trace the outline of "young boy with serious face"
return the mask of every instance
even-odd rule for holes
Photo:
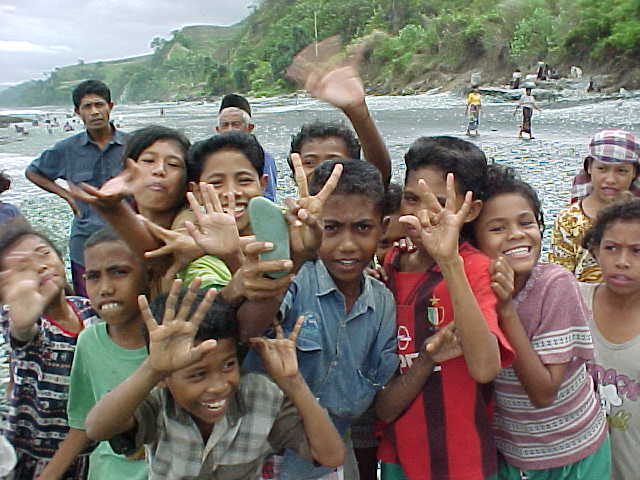
[[[303,319],[298,320],[289,338],[284,338],[279,327],[277,339],[253,338],[251,342],[259,352],[269,374],[275,382],[261,374],[240,372],[237,350],[237,322],[227,311],[216,309],[214,290],[199,291],[199,281],[193,282],[186,293],[180,292],[181,282],[175,281],[168,296],[156,298],[153,308],[162,325],[156,323],[144,297],[139,300],[149,333],[149,357],[134,374],[102,399],[91,412],[87,420],[89,436],[97,440],[109,439],[118,451],[133,452],[144,444],[149,446],[150,479],[176,479],[241,480],[258,478],[264,458],[270,453],[286,447],[293,448],[303,457],[327,465],[340,465],[344,458],[344,446],[339,435],[299,374],[295,354],[295,344]]]
[[[385,464],[385,478],[436,479],[497,479],[497,454],[491,431],[491,418],[487,412],[491,397],[490,383],[501,368],[514,358],[510,346],[499,328],[496,312],[496,298],[490,286],[489,259],[467,243],[459,240],[465,224],[476,218],[482,206],[482,200],[473,200],[472,193],[481,194],[487,166],[485,155],[471,143],[451,137],[422,137],[415,142],[405,156],[407,169],[401,209],[408,234],[416,246],[416,252],[406,254],[394,247],[385,258],[385,267],[397,304],[398,352],[400,356],[400,372],[376,398],[377,416],[388,424],[378,455]]]
[[[317,221],[322,233],[316,259],[303,263],[285,295],[258,301],[246,301],[238,311],[239,327],[247,336],[264,331],[277,314],[285,331],[291,331],[299,315],[304,315],[305,319],[298,336],[297,355],[301,373],[321,405],[327,409],[339,432],[346,436],[352,423],[370,406],[377,391],[385,385],[397,367],[395,348],[394,303],[390,293],[382,283],[363,273],[374,255],[381,235],[384,191],[379,170],[366,162],[355,160],[335,160],[325,162],[315,169],[309,188],[309,194],[319,196],[336,165],[343,165],[342,173],[333,192],[327,195]],[[319,468],[287,450],[278,478],[299,480],[321,478],[331,472],[325,468]],[[351,454],[344,468],[344,478],[353,478],[357,468]],[[250,353],[245,364],[250,370],[259,368],[257,358]],[[279,286],[280,279],[271,282]],[[248,292],[252,285],[244,285]]]
[[[85,276],[89,299],[96,312],[104,321],[84,330],[79,336],[71,373],[68,408],[70,434],[86,436],[85,420],[88,413],[99,399],[134,372],[147,356],[142,328],[142,319],[137,300],[139,294],[146,292],[148,283],[146,272],[143,263],[111,229],[101,229],[87,240],[85,250],[86,269]],[[89,480],[148,479],[148,470],[143,451],[137,457],[129,458],[116,454],[107,442],[101,442],[90,456]]]

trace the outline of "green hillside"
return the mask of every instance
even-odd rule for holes
[[[363,73],[370,91],[384,93],[423,90],[452,83],[453,79],[468,78],[468,72],[482,70],[484,80],[504,79],[513,68],[529,69],[542,59],[566,72],[570,65],[581,65],[588,73],[608,73],[617,76],[618,85],[640,89],[640,2],[636,0],[608,0],[606,10],[600,0],[394,0],[261,0],[252,14],[240,23],[230,27],[194,26],[173,32],[170,40],[150,39],[155,54],[112,62],[99,62],[56,69],[47,80],[24,83],[0,92],[0,105],[33,105],[68,102],[70,87],[87,77],[106,80],[119,102],[130,102],[201,97],[237,91],[258,95],[271,95],[290,91],[296,88],[283,75],[295,53],[315,38],[315,16],[319,39],[340,34],[345,45],[363,41],[367,44]]]

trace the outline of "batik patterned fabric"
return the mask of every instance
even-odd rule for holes
[[[38,332],[32,340],[24,345],[10,340],[10,368],[14,383],[9,401],[8,427],[5,434],[16,450],[38,459],[50,459],[55,453],[68,432],[67,416],[66,412],[71,369],[76,347],[78,333],[72,333],[64,329],[53,319],[43,315],[37,322]],[[99,320],[87,299],[80,297],[67,297],[67,301],[85,328]],[[9,324],[10,309],[6,304],[0,307],[0,327],[5,338],[10,339]]]
[[[534,269],[524,288],[515,299],[518,315],[533,348],[544,365],[566,364],[564,378],[559,387],[554,401],[549,407],[539,408],[532,404],[514,369],[510,367],[502,370],[494,382],[496,397],[495,422],[495,438],[497,447],[509,464],[524,470],[538,470],[556,468],[572,464],[596,452],[607,436],[605,417],[594,389],[593,382],[587,371],[586,362],[594,359],[594,351],[587,318],[589,314],[573,276],[559,266],[552,264],[538,264]]]
[[[551,237],[551,248],[549,254],[549,261],[562,266],[574,274],[578,281],[590,283],[600,282],[602,274],[601,270],[595,259],[588,250],[582,247],[582,241],[586,232],[592,227],[592,220],[584,213],[580,201],[563,210],[559,213],[554,224]]]

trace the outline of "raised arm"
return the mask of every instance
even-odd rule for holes
[[[298,410],[303,422],[304,428],[314,460],[323,465],[336,468],[344,463],[345,449],[343,441],[326,412],[319,404],[299,371],[298,366],[296,348],[296,341],[304,320],[301,315],[297,321],[292,332],[288,338],[284,338],[283,331],[281,325],[275,325],[276,333],[276,339],[258,338],[252,338],[250,341],[261,357],[266,370]]]
[[[377,167],[381,173],[385,184],[389,183],[391,176],[391,160],[387,148],[368,108],[363,84],[358,72],[358,67],[362,54],[362,46],[356,48],[353,54],[343,61],[336,63],[336,58],[340,53],[341,45],[339,36],[334,36],[315,44],[309,45],[296,56],[287,71],[288,76],[302,85],[313,96],[326,102],[343,111],[353,125],[361,144],[365,159]]]
[[[409,224],[419,232],[425,249],[441,269],[453,305],[454,317],[463,352],[469,373],[478,383],[487,383],[493,380],[500,369],[500,352],[497,338],[490,330],[467,278],[462,258],[458,250],[458,244],[461,229],[468,217],[472,207],[472,194],[468,191],[460,209],[456,208],[455,182],[453,174],[449,173],[446,180],[447,198],[443,208],[423,180],[419,181],[421,194],[429,207],[429,211],[423,209],[419,214],[419,218],[412,216],[401,217],[400,221]]]
[[[176,314],[175,307],[182,282],[176,279],[169,294],[162,325],[157,324],[150,310],[145,296],[139,296],[140,310],[149,332],[149,356],[130,377],[103,397],[88,414],[85,422],[87,435],[92,440],[108,440],[116,435],[135,428],[134,414],[137,408],[147,397],[150,392],[161,380],[175,371],[188,366],[198,361],[216,346],[216,340],[207,340],[194,347],[194,339],[199,325],[217,293],[212,288],[208,291],[189,322],[189,312],[200,285],[198,280],[193,281]]]
[[[516,354],[516,357],[512,365],[526,392],[532,404],[539,408],[549,407],[555,400],[559,386],[564,378],[567,363],[550,364],[546,365],[535,351],[520,320],[512,298],[514,287],[514,274],[506,259],[498,258],[492,262],[491,270],[492,278],[492,287],[498,299],[497,309],[500,325]]]

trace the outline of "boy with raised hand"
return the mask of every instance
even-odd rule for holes
[[[295,345],[303,320],[299,319],[287,339],[278,326],[276,339],[254,338],[250,341],[258,351],[272,380],[261,374],[241,373],[237,356],[237,326],[235,319],[211,306],[216,295],[214,290],[198,293],[198,281],[193,282],[185,295],[180,295],[181,281],[175,281],[167,297],[154,301],[161,324],[157,324],[144,296],[138,299],[149,334],[149,357],[131,376],[102,399],[91,412],[87,420],[89,437],[95,439],[111,439],[111,444],[124,451],[134,451],[142,445],[149,445],[150,478],[175,479],[191,478],[215,480],[241,480],[259,478],[263,460],[269,453],[286,447],[293,448],[304,458],[329,466],[342,464],[345,445],[299,373],[295,353]]]
[[[313,240],[304,235],[300,239],[304,254],[315,254],[318,259],[310,259],[303,263],[284,296],[273,296],[264,300],[246,300],[238,310],[239,327],[249,336],[267,328],[269,322],[278,316],[285,331],[291,331],[298,317],[303,314],[305,318],[298,338],[297,355],[301,373],[321,405],[327,409],[339,432],[347,437],[352,422],[370,406],[377,391],[383,387],[392,376],[398,364],[395,348],[395,307],[391,294],[382,283],[363,273],[375,253],[382,230],[382,210],[384,190],[380,172],[369,163],[356,160],[326,161],[315,169],[306,197],[306,176],[300,175],[304,182],[296,213],[300,225],[292,227],[294,237],[304,229],[311,236],[315,230],[322,234],[316,252],[312,251]],[[287,450],[277,478],[298,480],[324,478],[328,475],[342,475],[346,478],[357,478],[357,469],[352,452],[348,457],[343,473],[316,467],[293,452]],[[344,167],[334,189],[324,190],[325,182],[334,175],[336,164]],[[244,286],[248,298],[256,287],[258,279],[246,276]],[[245,363],[251,369],[259,368],[258,358],[250,354]],[[257,262],[257,257],[246,256],[248,263]],[[300,257],[293,263],[298,263],[304,258]]]
[[[490,260],[466,242],[460,243],[464,225],[476,218],[482,207],[482,200],[473,200],[473,194],[481,198],[486,177],[487,162],[483,152],[471,143],[452,137],[422,137],[415,142],[405,156],[407,166],[400,221],[406,224],[409,236],[417,248],[414,253],[402,252],[396,246],[385,258],[385,267],[397,304],[398,352],[400,356],[400,372],[376,398],[376,410],[379,418],[388,423],[378,457],[384,462],[383,479],[440,480],[497,479],[497,455],[491,429],[490,405],[492,398],[491,382],[502,366],[508,365],[513,357],[511,347],[499,327],[489,271]],[[430,339],[454,323],[462,354],[456,357],[447,347],[449,342],[435,346]]]

